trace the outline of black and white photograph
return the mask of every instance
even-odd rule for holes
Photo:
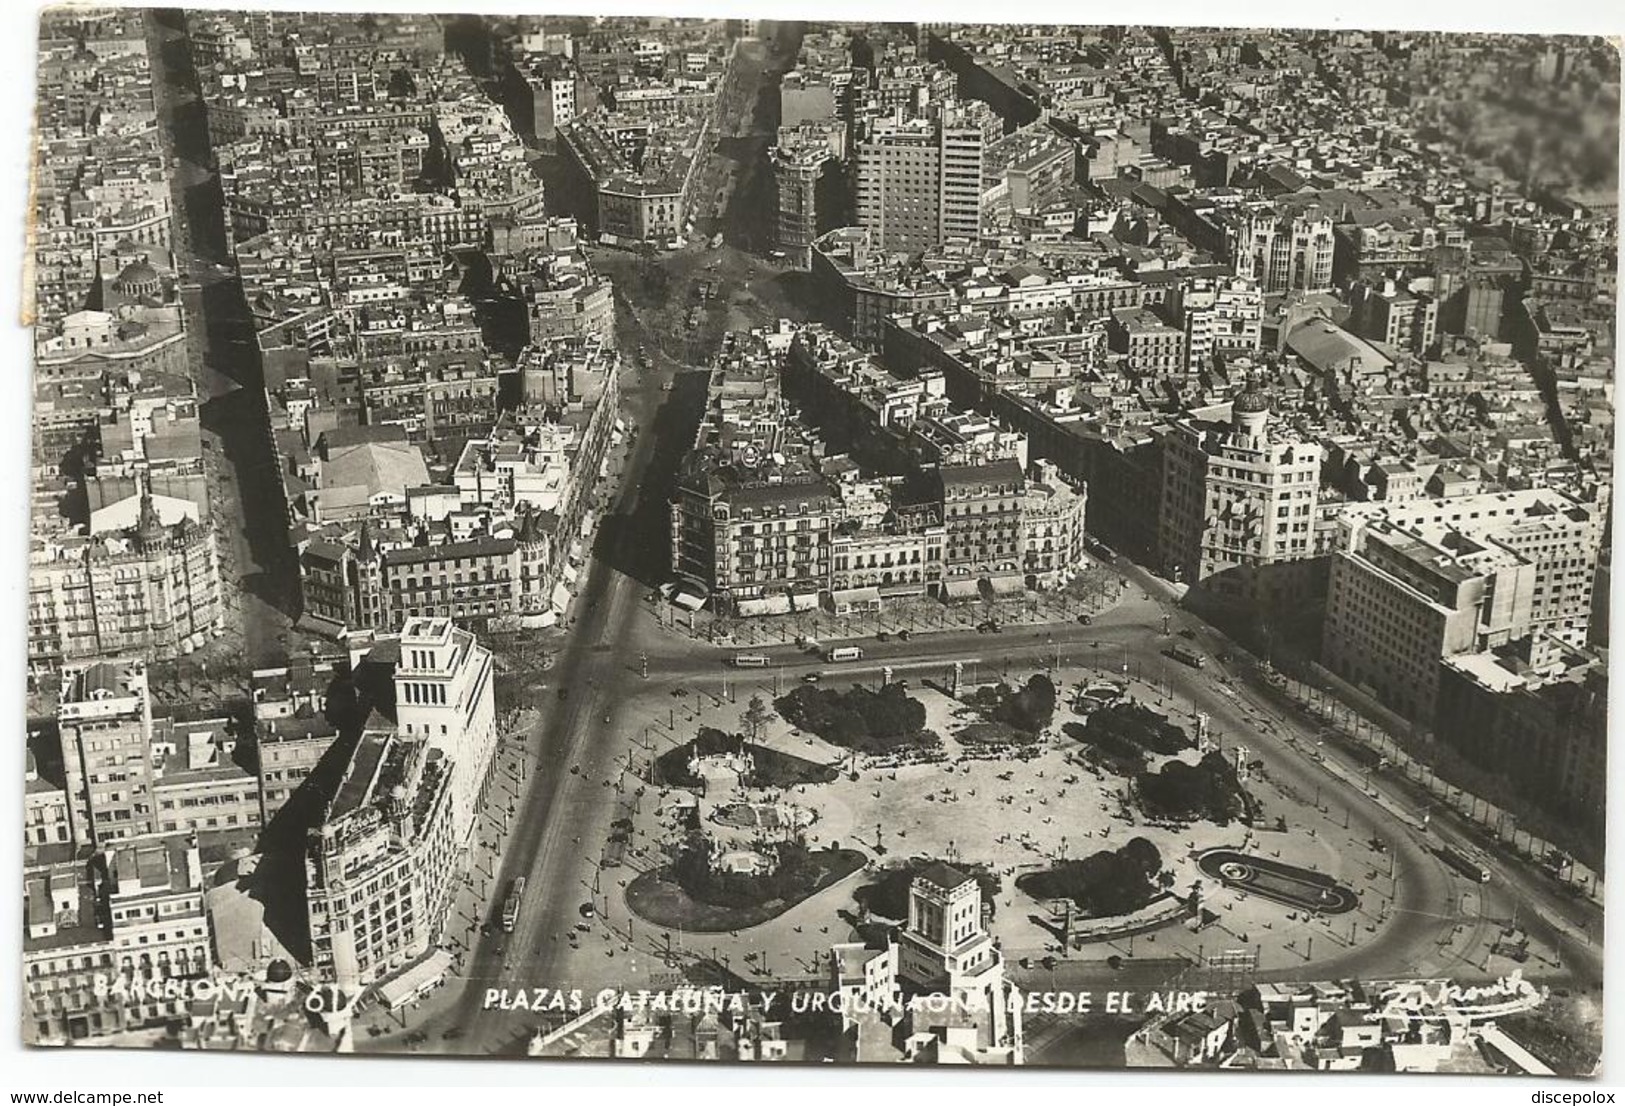
[[[20,1037],[27,1050],[166,1050],[177,1073],[197,1051],[381,1057],[406,1073],[440,1059],[593,1061],[1205,1070],[1207,1086],[1264,1072],[1549,1077],[1585,1090],[1602,1071],[1609,624],[1619,217],[1620,41],[1599,36],[1460,30],[1309,29],[1132,25],[1128,8],[987,13],[996,23],[767,19],[593,12],[558,13],[54,6],[13,21],[37,46],[31,113],[21,264],[32,404],[10,500],[27,516],[26,611],[26,699]],[[268,1084],[312,1061],[255,1059]]]

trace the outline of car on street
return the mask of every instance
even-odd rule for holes
[[[595,916],[595,908],[593,903],[589,902],[583,902],[578,910],[582,917],[590,919]]]
[[[562,701],[568,698],[568,688],[562,686],[557,689],[557,698]]]
[[[877,632],[876,637],[879,642],[886,642],[890,640],[890,632],[882,630]]]
[[[1078,616],[1078,622],[1083,625],[1092,625],[1092,615],[1087,613],[1083,613]]]
[[[902,641],[908,641],[911,637],[911,631],[907,629],[904,629],[897,631],[897,637]]]
[[[815,683],[819,682],[821,678],[821,674],[816,672],[811,672],[802,676],[801,680],[805,683]]]

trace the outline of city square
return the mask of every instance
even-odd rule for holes
[[[41,15],[29,250],[34,361],[28,471],[23,1038],[32,1045],[394,1055],[1592,1075],[1601,1061],[1619,54],[1605,37],[714,18],[66,8]]]

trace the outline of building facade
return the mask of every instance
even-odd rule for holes
[[[400,636],[400,659],[394,672],[396,723],[407,739],[422,736],[455,765],[451,787],[453,817],[461,834],[456,841],[461,846],[474,828],[475,817],[483,801],[497,745],[494,699],[494,662],[491,652],[479,644],[472,633],[458,628],[448,619],[415,618],[406,621]]]
[[[1511,783],[1518,793],[1557,818],[1589,833],[1604,831],[1607,776],[1607,676],[1605,664],[1592,657],[1570,669],[1544,674],[1534,673],[1513,659],[1479,652],[1451,658],[1442,664],[1433,727],[1434,734],[1480,767]]]
[[[770,474],[707,471],[696,463],[680,479],[671,509],[673,571],[699,584],[739,614],[776,613],[816,606],[819,594],[830,587],[833,543],[840,504],[826,482],[810,474],[782,480]]]
[[[932,478],[942,506],[942,517],[947,533],[945,564],[946,591],[950,597],[971,597],[980,592],[983,580],[995,590],[1018,591],[1024,586],[1024,558],[1022,515],[1025,479],[1020,465],[1012,459],[981,464],[939,466]]]
[[[37,679],[71,661],[136,652],[156,660],[172,659],[191,651],[222,632],[224,618],[215,533],[186,517],[172,526],[160,522],[150,496],[144,496],[137,525],[129,530],[87,539],[37,539],[30,557],[28,650],[31,674]]]
[[[64,671],[57,708],[72,838],[77,845],[101,847],[153,831],[155,818],[151,708],[145,664],[137,660],[98,662]]]
[[[1237,271],[1252,278],[1266,294],[1293,292],[1326,292],[1332,285],[1335,239],[1331,214],[1318,206],[1311,205],[1300,209],[1280,212],[1268,207],[1247,213],[1241,219],[1233,254]]]
[[[1087,564],[1085,523],[1088,499],[1086,487],[1072,485],[1061,479],[1058,471],[1052,463],[1038,462],[1036,477],[1025,484],[1021,524],[1024,572],[1028,589],[1052,588],[1064,585],[1078,569]]]
[[[1312,556],[1321,458],[1320,446],[1271,429],[1268,397],[1255,390],[1246,390],[1232,403],[1229,425],[1190,418],[1174,425],[1164,437],[1164,470],[1160,526],[1160,562],[1170,578],[1193,585],[1234,569],[1253,569]],[[1248,572],[1237,574],[1238,585]]]
[[[1407,526],[1380,517],[1369,522],[1351,523],[1346,545],[1332,559],[1323,644],[1323,662],[1333,672],[1407,718],[1429,724],[1435,717],[1441,660],[1505,645],[1529,633],[1535,575],[1534,566],[1499,544],[1475,540],[1460,531],[1439,525]]]
[[[856,211],[858,224],[872,232],[875,244],[880,250],[915,253],[927,250],[950,238],[975,238],[979,235],[983,162],[983,136],[979,128],[955,123],[950,116],[937,120],[887,121],[876,124],[856,149]]]
[[[313,969],[318,977],[352,996],[406,967],[429,950],[451,906],[453,881],[459,869],[458,829],[453,815],[452,778],[457,766],[425,734],[409,738],[385,731],[362,734],[339,789],[328,804],[322,823],[310,831],[306,859],[306,903]]]
[[[183,834],[133,836],[84,860],[24,869],[26,927],[23,950],[24,1040],[36,1044],[70,1044],[129,1030],[163,1026],[185,1016],[190,988],[179,983],[207,978],[213,966],[213,935],[206,907],[197,838]]]

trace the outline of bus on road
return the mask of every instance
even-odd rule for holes
[[[519,877],[512,882],[502,910],[501,921],[504,932],[513,932],[516,926],[525,888],[526,881],[524,877]]]
[[[861,659],[863,655],[862,647],[855,646],[842,646],[830,650],[827,655],[827,660],[831,662],[851,661]]]
[[[745,653],[733,655],[732,664],[736,667],[744,668],[765,667],[769,664],[769,659],[765,654]]]
[[[1491,881],[1491,872],[1481,859],[1465,850],[1452,845],[1442,845],[1437,854],[1450,866],[1474,882],[1487,883]]]

